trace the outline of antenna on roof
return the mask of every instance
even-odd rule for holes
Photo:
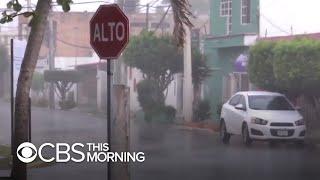
[[[268,31],[266,27],[265,33],[265,37],[267,37]]]

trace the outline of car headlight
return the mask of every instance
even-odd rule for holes
[[[268,121],[260,118],[255,118],[255,117],[251,119],[251,123],[263,125],[267,125]]]
[[[305,125],[305,121],[302,119],[295,121],[295,125],[298,126],[300,126]]]

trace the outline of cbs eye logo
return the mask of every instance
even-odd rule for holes
[[[36,159],[37,155],[37,150],[35,146],[31,143],[27,142],[20,144],[18,148],[17,149],[17,156],[19,160],[25,163],[30,163],[34,161]]]

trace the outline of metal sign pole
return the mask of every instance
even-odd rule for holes
[[[107,135],[109,147],[109,151],[111,151],[111,78],[112,74],[111,69],[111,59],[107,59]],[[111,180],[111,165],[109,161],[107,165],[108,173],[108,180]]]
[[[109,148],[109,151],[112,151],[112,142],[111,137],[113,133],[112,130],[116,130],[111,126],[113,126],[111,113],[111,76],[113,75],[111,71],[111,63],[112,59],[117,59],[121,54],[121,53],[127,45],[129,41],[129,19],[119,7],[117,4],[112,4],[110,5],[101,5],[93,16],[90,21],[90,43],[92,47],[100,58],[107,60],[107,136]],[[114,166],[112,166],[110,162],[107,166],[108,172],[108,180],[111,180],[111,169],[113,170]],[[109,26],[110,31],[106,30],[105,25],[109,23],[115,23],[115,26]],[[111,41],[107,41],[101,40],[105,38],[112,39]],[[109,37],[105,37],[106,34]],[[108,33],[113,32],[115,33]]]

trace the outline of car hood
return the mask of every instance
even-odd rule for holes
[[[250,113],[251,116],[263,119],[274,122],[293,122],[299,120],[303,118],[298,111],[279,111],[261,110],[252,110]]]

